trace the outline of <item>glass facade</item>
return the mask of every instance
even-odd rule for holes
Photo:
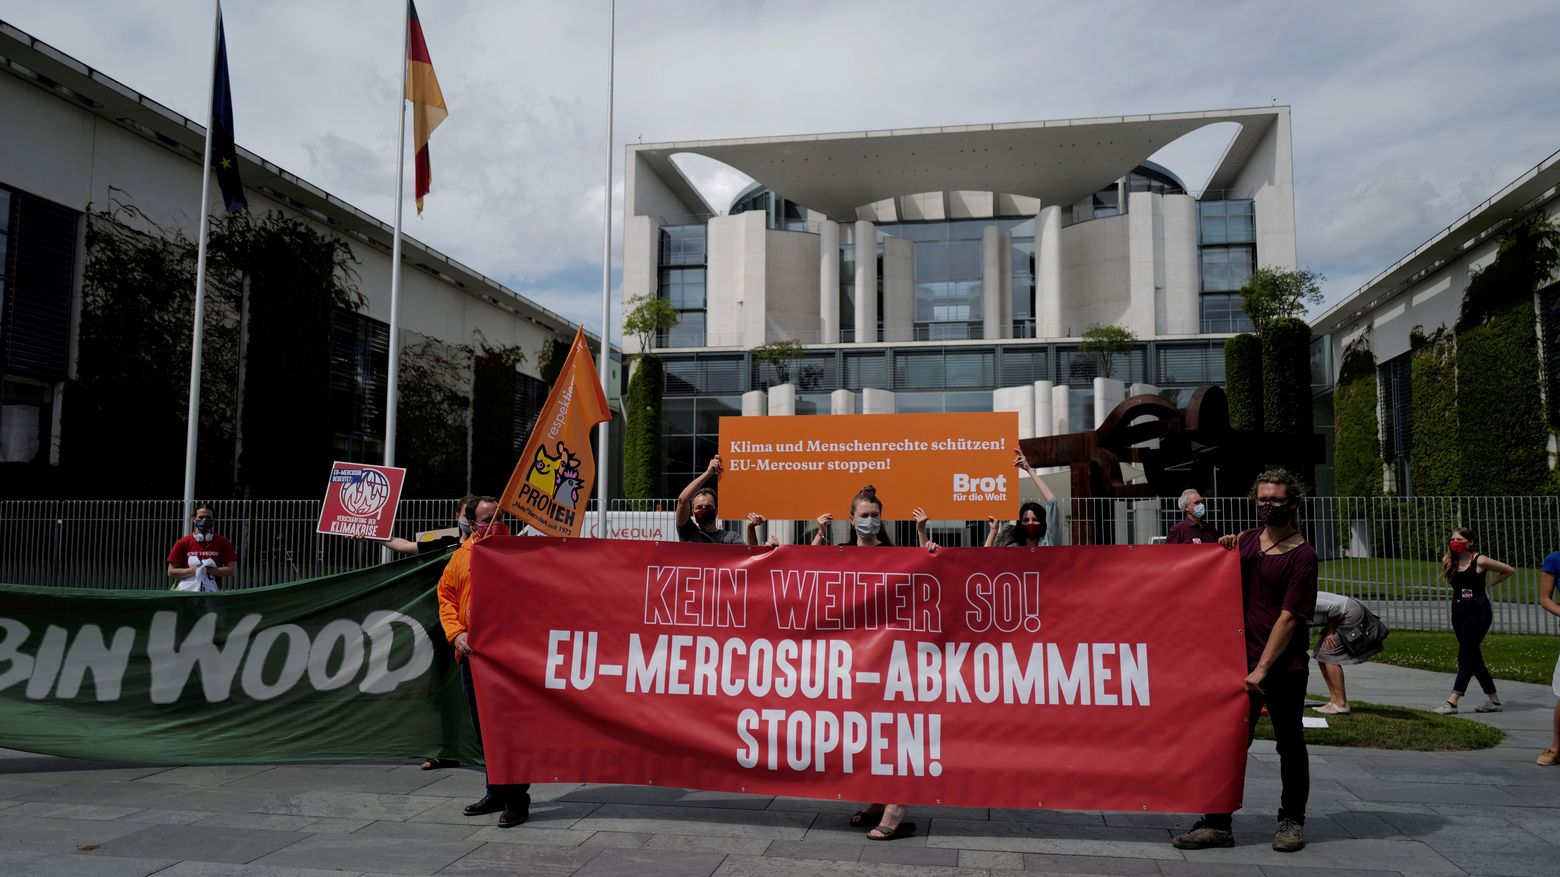
[[[1250,199],[1198,201],[1199,258],[1201,301],[1201,328],[1203,332],[1245,332],[1253,329],[1238,291],[1255,269],[1257,256],[1255,242],[1254,202]]]
[[[678,311],[679,320],[675,327],[658,333],[655,344],[659,347],[700,347],[706,344],[706,277],[707,241],[705,224],[662,227],[660,232],[659,255],[658,297],[667,301]]]
[[[77,236],[80,214],[62,205],[0,186],[0,462],[53,463],[54,425],[58,389],[68,375],[69,357],[74,331],[73,310]]]

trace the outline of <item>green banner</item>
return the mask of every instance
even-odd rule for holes
[[[435,588],[448,554],[405,560],[366,570],[228,593],[135,592],[0,585],[0,748],[102,760],[170,764],[270,763],[431,756],[481,761],[456,664],[439,625]]]

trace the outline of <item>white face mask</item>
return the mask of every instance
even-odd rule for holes
[[[862,516],[856,518],[853,525],[857,533],[864,537],[869,537],[874,536],[881,530],[881,520],[873,516]]]

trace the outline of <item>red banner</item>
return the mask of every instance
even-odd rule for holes
[[[406,469],[336,461],[333,465],[327,484],[317,529],[319,533],[350,536],[357,535],[385,541],[391,537]]]
[[[471,642],[489,775],[494,782],[607,782],[865,801],[1120,811],[1224,812],[1240,807],[1247,744],[1244,647],[1238,561],[1233,552],[1198,545],[944,549],[934,556],[911,548],[749,547],[624,541],[497,537],[479,542],[474,557]]]

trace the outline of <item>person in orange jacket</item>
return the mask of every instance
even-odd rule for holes
[[[455,550],[438,583],[437,592],[441,625],[455,652],[474,728],[481,745],[481,726],[473,681],[468,630],[472,548],[481,539],[502,533],[502,522],[497,521],[498,503],[493,496],[475,498],[464,517],[471,522],[471,533]],[[488,781],[484,797],[463,809],[466,816],[474,816],[501,811],[497,826],[506,828],[522,824],[529,818],[529,784],[496,784]]]

